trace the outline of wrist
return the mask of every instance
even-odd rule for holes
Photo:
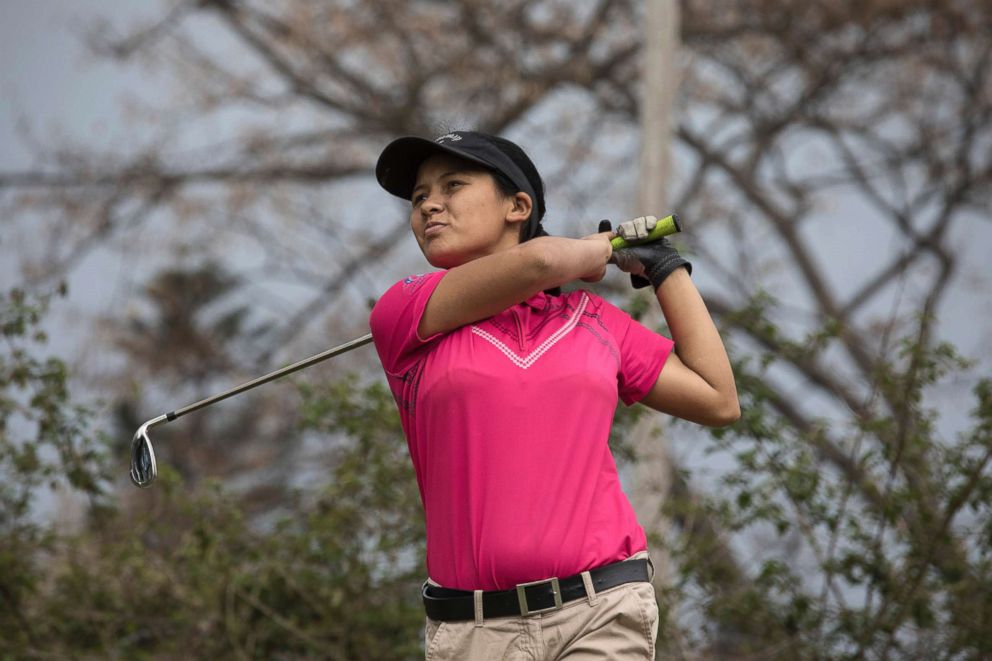
[[[674,268],[656,288],[659,291],[663,289],[666,290],[680,286],[679,283],[691,282],[690,274],[691,270],[686,263],[685,268]]]
[[[609,263],[613,256],[613,247],[610,241],[607,240],[602,243],[605,245],[605,255],[602,263],[605,265]]]
[[[612,247],[608,240],[602,240],[600,235],[594,239],[586,242],[592,244],[590,253],[590,257],[587,263],[588,271],[578,278],[586,282],[598,282],[605,276],[607,265],[612,255]]]
[[[609,262],[613,254],[613,247],[609,240],[613,237],[613,232],[603,232],[583,237],[579,240],[584,242],[583,246],[590,251],[590,258],[595,260],[597,264],[605,264]]]
[[[660,259],[647,266],[644,275],[650,282],[653,288],[657,291],[666,280],[673,274],[678,271],[684,271],[687,278],[691,273],[692,265],[673,249]]]

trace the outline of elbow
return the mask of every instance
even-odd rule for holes
[[[741,415],[741,411],[738,399],[735,392],[723,400],[718,407],[714,407],[710,419],[705,422],[707,426],[716,428],[725,427],[733,424],[739,420]]]
[[[741,410],[739,404],[735,400],[733,407],[729,409],[721,419],[719,427],[724,427],[729,426],[737,422],[741,416]]]
[[[534,284],[541,289],[556,285],[556,277],[560,269],[556,253],[548,243],[540,238],[536,238],[518,246],[524,252],[526,267]]]

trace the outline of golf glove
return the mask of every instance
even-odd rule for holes
[[[656,290],[669,274],[683,265],[691,275],[692,267],[664,237],[658,240],[613,251],[610,262],[631,275],[631,281],[634,288],[642,288],[651,285]],[[615,234],[628,241],[635,241],[645,239],[657,224],[657,218],[653,216],[644,216],[619,224]]]

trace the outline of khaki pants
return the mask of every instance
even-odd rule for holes
[[[637,661],[654,659],[659,617],[654,587],[646,581],[621,585],[565,604],[561,610],[524,617],[507,617],[484,620],[481,625],[474,621],[458,622],[443,622],[427,619],[426,634],[426,657],[427,661],[456,660],[483,661],[575,661],[615,659]]]

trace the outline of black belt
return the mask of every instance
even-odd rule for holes
[[[581,573],[567,578],[552,578],[518,585],[512,589],[504,591],[487,591],[482,593],[483,618],[515,616],[524,616],[561,609],[563,604],[587,596]],[[474,592],[440,587],[425,583],[422,595],[427,616],[438,621],[462,621],[475,619]],[[622,584],[649,581],[648,559],[638,559],[618,562],[590,570],[593,588],[596,593]]]

